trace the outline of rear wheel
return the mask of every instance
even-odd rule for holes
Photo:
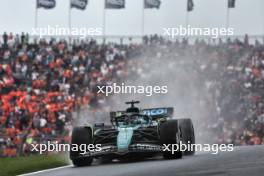
[[[182,139],[184,144],[195,144],[195,137],[193,124],[191,120],[192,119],[181,119],[179,120],[179,124],[182,134]],[[194,155],[195,153],[195,151],[193,150],[187,150],[183,153],[186,155]]]
[[[178,144],[178,139],[177,139],[179,135],[180,131],[179,130],[178,124],[178,120],[170,120],[165,122],[160,125],[160,139],[161,145],[165,144],[167,145],[171,144],[170,147],[171,145],[170,149],[171,151],[164,151],[163,155],[164,159],[178,159],[182,158],[182,153],[180,150],[172,152],[172,146],[174,144]]]
[[[72,138],[71,143],[73,144],[77,144],[79,147],[81,144],[85,144],[87,145],[92,144],[92,132],[90,128],[84,127],[75,127],[73,130],[72,134]],[[93,158],[91,157],[87,157],[81,158],[80,155],[80,151],[70,151],[70,157],[74,165],[78,167],[83,166],[87,166],[92,164]]]

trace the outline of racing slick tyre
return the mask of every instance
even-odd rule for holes
[[[88,145],[92,143],[92,131],[89,129],[91,128],[83,127],[74,127],[72,134],[71,144],[77,144],[79,147],[81,144],[85,144]],[[72,151],[71,149],[70,153],[70,157],[72,161],[74,166],[80,167],[83,166],[88,166],[92,164],[93,158],[91,157],[86,157],[80,158],[80,153],[77,151]]]
[[[192,119],[180,119],[179,121],[179,125],[181,132],[182,136],[182,140],[184,144],[195,144],[195,137],[193,124],[191,120]],[[183,153],[186,155],[194,155],[195,151],[193,150],[187,150]]]
[[[180,150],[172,152],[172,145],[174,144],[178,144],[178,139],[179,133],[178,120],[170,120],[165,122],[160,125],[160,139],[161,145],[167,144],[168,146],[170,143],[170,151],[164,151],[163,155],[164,159],[178,159],[182,158],[182,153]]]

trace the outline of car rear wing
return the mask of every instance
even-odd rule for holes
[[[144,109],[140,110],[140,114],[142,114],[150,116],[155,120],[156,119],[165,117],[168,118],[172,118],[174,110],[172,107],[166,107],[162,108],[158,108]],[[113,111],[115,112],[110,112],[110,115],[111,121],[120,116],[126,114],[126,111]]]
[[[166,117],[172,118],[174,109],[171,107],[167,107],[165,108],[157,108],[145,109],[141,110],[142,114],[151,116],[151,117],[155,119],[155,118]]]

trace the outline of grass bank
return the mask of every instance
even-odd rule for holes
[[[13,158],[0,158],[0,176],[14,176],[16,175],[28,173],[42,170],[47,169],[63,166],[68,165],[68,160],[66,155],[38,155],[34,156],[23,157]]]

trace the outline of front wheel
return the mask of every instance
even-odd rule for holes
[[[93,160],[91,159],[93,158],[74,158],[76,159],[72,159],[72,162],[74,166],[79,167],[86,166],[90,166]]]
[[[176,139],[180,136],[180,132],[178,124],[178,120],[170,120],[165,122],[160,125],[160,139],[161,145],[165,145],[163,144],[170,145],[177,144],[179,140],[180,139]],[[164,151],[163,155],[164,159],[178,159],[182,158],[182,152],[179,150],[172,152],[173,148],[170,148],[171,151]]]
[[[87,146],[90,144],[92,144],[92,132],[90,128],[84,127],[74,127],[72,134],[72,137],[71,144],[77,144],[79,148],[80,146],[81,145],[86,144]],[[91,157],[81,157],[80,151],[72,151],[71,149],[70,153],[70,157],[74,165],[78,167],[83,166],[88,166],[92,164],[93,158]]]
[[[182,133],[182,137],[183,143],[188,144],[195,144],[195,137],[193,124],[191,120],[192,119],[180,119],[179,121],[179,125]],[[195,153],[195,151],[193,150],[187,150],[183,153],[186,155],[194,155]]]

